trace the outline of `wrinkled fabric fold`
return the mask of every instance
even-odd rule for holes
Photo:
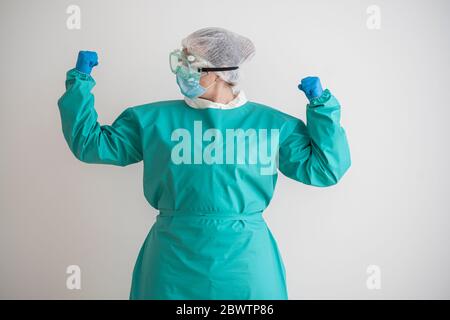
[[[194,300],[215,299],[242,299],[246,300],[269,299],[284,300],[288,298],[287,292],[285,270],[277,245],[261,214],[224,215],[220,217],[215,214],[188,213],[190,215],[176,214],[169,215],[162,211],[158,216],[147,237],[137,259],[133,275],[133,282],[130,299],[190,299]]]

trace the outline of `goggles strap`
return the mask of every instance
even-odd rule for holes
[[[220,67],[202,68],[197,68],[198,72],[216,71],[228,71],[235,70],[239,68],[238,66],[234,67]]]

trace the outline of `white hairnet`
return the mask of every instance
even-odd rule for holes
[[[206,67],[229,67],[240,66],[245,62],[251,59],[255,53],[255,47],[251,40],[245,37],[222,28],[212,27],[208,27],[196,31],[191,34],[182,40],[182,46],[190,53],[206,61]],[[239,68],[237,70],[214,72],[223,80],[233,85],[237,85],[239,80]]]

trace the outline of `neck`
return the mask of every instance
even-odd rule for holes
[[[236,98],[236,97],[233,93],[232,88],[226,82],[222,81],[217,81],[217,83],[210,88],[205,94],[200,97],[201,98],[214,102],[223,104],[227,104]]]

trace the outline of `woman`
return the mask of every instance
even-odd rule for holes
[[[324,187],[336,184],[351,165],[346,133],[340,125],[340,105],[328,89],[323,91],[318,77],[303,78],[299,87],[311,102],[307,105],[307,125],[301,120],[268,106],[249,101],[239,86],[239,67],[254,55],[255,48],[249,39],[221,28],[204,28],[193,33],[182,41],[182,49],[170,53],[170,64],[184,99],[150,103],[125,109],[111,125],[99,125],[94,107],[94,98],[91,91],[96,82],[90,75],[93,66],[98,65],[95,52],[79,52],[76,68],[67,72],[66,91],[58,102],[64,136],[75,157],[84,162],[126,166],[144,160],[143,186],[146,200],[160,212],[141,249],[134,269],[130,299],[287,299],[285,269],[275,241],[262,216],[272,197],[277,179],[277,169],[288,177],[312,186]]]

